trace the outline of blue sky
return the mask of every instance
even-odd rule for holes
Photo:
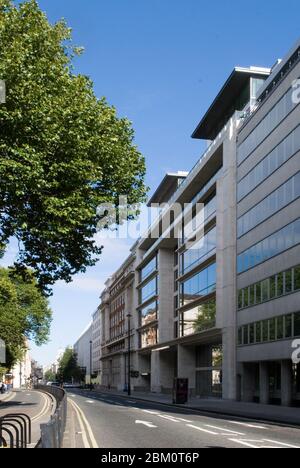
[[[299,0],[287,0],[283,2],[264,2],[253,0],[249,3],[233,0],[226,2],[220,0],[208,2],[197,0],[40,0],[39,4],[52,22],[64,17],[73,29],[73,36],[75,44],[85,47],[85,54],[76,61],[76,71],[89,75],[94,81],[96,94],[107,98],[108,102],[116,107],[120,116],[126,116],[132,121],[136,134],[136,142],[147,161],[147,183],[153,190],[167,171],[188,170],[193,166],[203,151],[203,144],[190,138],[191,133],[234,66],[270,66],[290,49],[299,36]],[[59,284],[55,286],[51,304],[54,314],[50,344],[41,348],[32,347],[33,357],[43,364],[49,363],[55,358],[58,349],[74,342],[89,321],[99,302],[99,295],[106,279],[122,262],[127,256],[131,241],[104,241],[105,249],[100,262],[83,276],[78,276],[72,285]],[[15,252],[13,245],[5,260],[6,265],[12,260]]]

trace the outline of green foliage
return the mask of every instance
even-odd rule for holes
[[[46,371],[44,375],[44,380],[47,382],[55,382],[57,377],[56,378],[56,374],[53,371],[49,370],[50,371]]]
[[[59,364],[58,377],[59,381],[64,382],[70,382],[73,380],[78,383],[84,380],[84,375],[82,369],[78,365],[77,357],[72,348],[68,347],[65,351],[61,359]]]
[[[198,314],[194,324],[194,328],[195,332],[196,333],[207,330],[214,327],[215,326],[216,314],[216,302],[215,300],[211,300],[198,306]]]
[[[7,103],[0,107],[0,253],[13,235],[19,240],[20,250],[16,268],[21,273],[25,273],[28,267],[34,270],[41,288],[46,290],[58,280],[62,279],[68,282],[75,273],[85,271],[87,267],[95,264],[101,252],[94,239],[101,216],[96,210],[101,203],[112,203],[117,206],[118,195],[127,195],[130,205],[144,201],[146,189],[144,185],[145,161],[134,145],[134,134],[129,120],[117,118],[116,110],[108,105],[104,98],[98,100],[94,94],[92,81],[85,76],[74,74],[72,63],[74,56],[83,52],[72,45],[70,30],[63,21],[51,25],[34,0],[30,0],[16,7],[10,0],[0,0],[0,78],[6,81]]]
[[[41,345],[47,342],[48,338],[51,320],[51,311],[49,307],[48,302],[37,287],[36,281],[33,276],[28,271],[26,283],[18,274],[13,274],[9,269],[0,268],[0,338],[5,341],[6,347],[6,365],[8,369],[17,361],[22,358],[26,344],[26,338],[34,341],[37,345]]]

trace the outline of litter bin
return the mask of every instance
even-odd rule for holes
[[[184,404],[188,402],[188,379],[180,378],[175,378],[174,380],[173,395],[173,404]]]

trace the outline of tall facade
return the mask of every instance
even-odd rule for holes
[[[165,204],[158,217],[135,245],[127,261],[107,282],[100,304],[102,381],[103,387],[125,389],[128,383],[128,355],[131,362],[131,385],[137,390],[167,393],[172,391],[174,377],[189,378],[190,395],[206,398],[210,397],[266,403],[276,400],[287,406],[299,399],[299,366],[292,363],[292,340],[300,335],[300,233],[299,176],[300,166],[299,149],[300,108],[295,99],[295,80],[300,78],[299,43],[283,61],[279,61],[273,68],[235,68],[193,133],[193,138],[207,141],[207,149],[191,171],[167,174],[149,201],[149,206],[154,203]]]
[[[94,377],[92,381],[96,381],[99,384],[101,380],[101,329],[100,310],[101,309],[97,308],[92,317],[92,373]]]
[[[288,406],[300,398],[300,367],[291,360],[293,339],[300,336],[300,108],[299,104],[300,50],[300,41],[286,58],[274,67],[272,74],[259,93],[256,109],[242,124],[238,133],[237,166],[238,185],[237,196],[237,248],[238,268],[237,272],[238,306],[237,318],[238,332],[238,349],[237,353],[238,371],[242,384],[241,393],[244,401],[280,402]]]

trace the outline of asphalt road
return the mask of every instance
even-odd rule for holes
[[[84,440],[85,448],[169,448],[173,449],[204,448],[300,448],[300,429],[268,424],[246,420],[223,418],[198,414],[187,409],[175,408],[148,402],[143,402],[130,398],[124,398],[104,393],[95,393],[87,391],[69,391],[69,400],[72,407],[77,413],[81,420],[81,430],[77,432]]]

